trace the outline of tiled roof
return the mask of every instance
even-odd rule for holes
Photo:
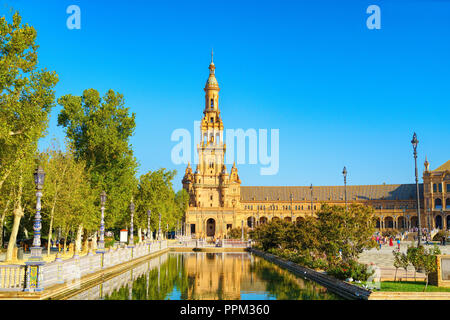
[[[410,200],[416,198],[416,184],[399,184],[397,185],[373,185],[347,186],[347,199],[350,200]],[[309,186],[241,186],[241,201],[290,201],[290,196],[292,193],[294,201],[311,201],[311,192]],[[313,186],[313,200],[317,201],[344,200],[345,191],[343,186]],[[423,198],[423,184],[419,184],[420,198]]]
[[[431,171],[435,172],[440,171],[444,171],[449,170],[450,172],[450,160],[448,161],[436,169]]]

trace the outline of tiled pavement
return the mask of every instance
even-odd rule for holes
[[[398,247],[395,245],[391,247],[388,245],[382,245],[381,250],[376,249],[372,249],[364,252],[360,255],[359,262],[363,263],[368,264],[372,263],[379,267],[381,271],[381,279],[394,279],[395,272],[395,268],[393,265],[393,256],[392,251]],[[438,245],[439,249],[441,250],[442,254],[450,254],[450,245],[444,246]],[[413,242],[403,242],[400,247],[400,252],[406,252],[408,245],[413,245]],[[406,278],[405,269],[397,269],[397,277]],[[407,279],[411,279],[414,275],[414,269],[411,265],[408,269]],[[424,278],[424,275],[417,273],[416,276],[418,278]],[[425,245],[425,248],[429,248],[433,246]]]

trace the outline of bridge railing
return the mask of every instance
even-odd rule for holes
[[[54,261],[46,263],[40,266],[39,287],[42,290],[57,284],[78,281],[85,275],[127,262],[167,248],[167,241],[163,240],[161,241],[155,241],[150,243],[144,242],[138,244],[133,247],[112,248],[102,253],[89,253],[83,256],[74,255],[72,258],[64,260],[58,258]],[[0,291],[22,291],[26,288],[27,266],[23,265],[0,265]]]
[[[23,291],[25,284],[25,274],[26,270],[24,265],[0,265],[0,291]]]

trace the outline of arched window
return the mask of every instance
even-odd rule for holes
[[[446,201],[446,209],[450,209],[450,198],[447,198]]]
[[[441,209],[442,207],[442,200],[440,198],[436,198],[438,199],[435,199],[435,208],[437,209]]]
[[[211,108],[214,108],[214,100],[212,99],[210,99],[210,104]]]
[[[437,192],[437,184],[433,184],[433,192]]]

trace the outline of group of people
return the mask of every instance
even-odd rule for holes
[[[400,236],[395,237],[395,238],[391,236],[384,236],[384,237],[378,234],[377,235],[372,237],[372,240],[376,241],[378,246],[379,246],[379,249],[381,249],[382,245],[387,245],[387,244],[391,247],[395,246],[394,245],[394,240],[395,242],[398,250],[400,250],[401,240]]]

